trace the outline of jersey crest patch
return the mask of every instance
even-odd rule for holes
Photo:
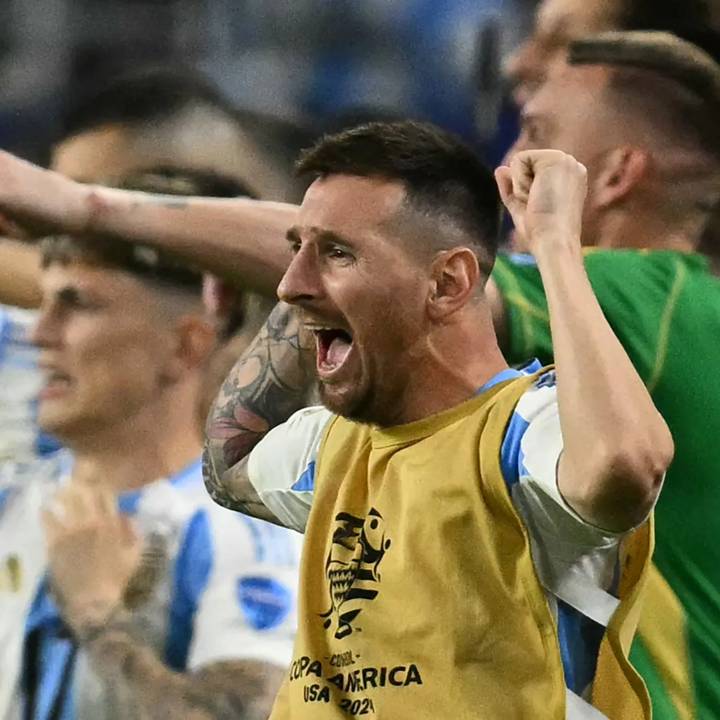
[[[0,562],[0,592],[18,593],[22,586],[22,569],[20,559],[16,554],[11,554]]]
[[[380,580],[379,567],[385,554],[391,545],[391,540],[386,538],[383,517],[372,507],[365,519],[346,513],[339,513],[335,518],[336,526],[333,536],[331,549],[326,562],[325,571],[330,599],[330,608],[321,615],[326,630],[333,630],[335,638],[340,639],[350,635],[356,628],[352,623],[362,611],[365,602],[373,600],[379,593],[378,584]]]
[[[246,622],[256,630],[269,630],[278,626],[285,620],[292,608],[292,594],[289,588],[273,578],[257,576],[248,576],[239,579],[236,586],[238,600]]]

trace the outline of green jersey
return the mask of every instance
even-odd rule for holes
[[[720,397],[713,389],[720,376],[720,280],[711,274],[707,260],[701,256],[668,251],[588,250],[585,259],[587,273],[603,311],[671,429],[675,443],[675,455],[656,508],[656,536],[655,565],[658,572],[634,649],[634,659],[653,696],[654,718],[678,720],[693,717],[709,720],[720,717],[720,447]],[[530,256],[503,256],[498,259],[493,276],[505,301],[508,320],[507,360],[515,364],[534,356],[547,363],[553,358],[547,305],[539,272]],[[688,663],[681,662],[683,647],[687,650]]]

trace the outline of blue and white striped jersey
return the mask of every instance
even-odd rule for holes
[[[57,443],[41,432],[36,423],[37,396],[42,383],[42,377],[37,365],[38,351],[30,341],[30,332],[35,322],[37,312],[0,305],[0,463],[7,460],[25,462],[58,449]]]
[[[163,479],[120,497],[120,509],[130,515],[160,562],[159,579],[149,597],[133,610],[132,619],[141,635],[171,669],[191,671],[220,660],[257,659],[283,666],[289,663],[296,624],[296,596],[300,538],[293,532],[219,508],[205,493],[199,459],[171,478]],[[113,720],[140,717],[130,693],[107,687],[94,672],[85,654],[69,640],[45,581],[44,539],[39,531],[38,513],[58,485],[69,476],[72,462],[68,451],[59,451],[54,458],[55,478],[41,482],[43,488],[31,495],[32,482],[14,488],[11,500],[0,513],[0,548],[5,548],[5,539],[32,550],[34,555],[22,557],[22,589],[13,612],[14,630],[9,616],[0,612],[0,636],[11,638],[15,653],[4,653],[0,693],[13,695],[7,714],[0,704],[0,719],[21,718],[71,720]],[[13,668],[14,682],[10,692],[6,687],[6,668]],[[7,599],[6,588],[0,587],[0,608]],[[29,673],[28,662],[35,658],[35,667]]]
[[[557,466],[563,446],[558,410],[555,372],[550,371],[543,374],[521,398],[507,427],[501,450],[501,465],[508,490],[528,529],[534,561],[540,580],[548,591],[548,599],[558,621],[558,635],[568,688],[578,696],[586,692],[593,678],[598,647],[604,627],[594,620],[600,619],[606,606],[613,608],[616,601],[611,594],[615,580],[620,536],[589,525],[565,502],[557,486]],[[248,475],[263,502],[284,525],[303,532],[313,500],[316,461],[324,430],[333,415],[322,406],[300,410],[284,424],[272,430],[253,450],[249,458]],[[508,369],[499,374],[477,392],[483,392],[499,382],[540,370],[536,361],[520,371]],[[578,605],[591,608],[590,618],[576,610]],[[595,614],[591,609],[598,603],[605,606]]]

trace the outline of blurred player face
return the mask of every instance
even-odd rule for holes
[[[170,322],[162,319],[161,311],[152,290],[132,275],[119,271],[74,262],[68,265],[52,264],[42,275],[43,301],[33,339],[40,347],[40,366],[45,375],[45,383],[39,397],[39,423],[44,430],[56,435],[71,446],[79,438],[90,442],[93,434],[131,423],[145,407],[151,406],[177,378],[178,369],[174,357],[179,341]]]
[[[54,149],[51,165],[53,169],[76,180],[84,182],[110,182],[115,179],[125,177],[148,164],[148,158],[139,157],[131,148],[127,130],[119,125],[105,125],[94,129],[85,131],[62,141]]]
[[[506,74],[514,86],[514,98],[519,107],[523,106],[545,78],[550,68],[565,61],[565,53],[567,46],[571,41],[584,35],[616,29],[620,4],[619,0],[542,0],[538,6],[533,32],[510,57],[506,64]]]
[[[278,289],[280,299],[301,307],[306,327],[314,332],[317,346],[316,368],[323,402],[332,411],[353,419],[384,425],[393,425],[403,397],[412,383],[411,377],[422,368],[421,357],[424,336],[427,332],[426,315],[427,269],[409,254],[405,240],[392,236],[388,221],[395,217],[406,195],[401,183],[339,175],[315,181],[305,196],[296,225],[287,235],[296,254]]]
[[[169,166],[210,170],[233,177],[246,179],[259,195],[275,198],[286,198],[294,193],[294,184],[290,173],[282,173],[276,169],[263,148],[241,133],[235,125],[210,115],[192,118],[185,124],[171,123],[166,129],[160,128],[139,129],[117,123],[104,124],[69,137],[56,145],[53,152],[51,164],[52,169],[81,182],[112,184],[148,167]]]
[[[597,209],[593,192],[597,190],[599,179],[604,176],[605,163],[609,153],[618,146],[618,117],[603,99],[604,88],[607,81],[607,70],[601,66],[583,67],[562,66],[554,69],[539,90],[535,93],[522,110],[520,135],[503,162],[508,163],[514,154],[522,150],[547,148],[561,150],[572,155],[588,168],[588,196],[583,223],[583,244],[594,245],[597,225]],[[516,249],[523,249],[520,241]]]

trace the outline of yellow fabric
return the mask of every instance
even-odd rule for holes
[[[621,565],[622,569],[619,592],[622,602],[614,614],[601,644],[592,694],[593,704],[612,720],[641,720],[652,717],[650,699],[642,679],[629,662],[628,657],[633,638],[636,631],[642,606],[640,600],[645,595],[654,540],[654,527],[652,519],[625,538],[621,551]]]
[[[690,673],[690,663],[685,615],[683,608],[674,592],[655,565],[652,565],[648,577],[648,584],[638,628],[638,633],[660,676],[667,694],[675,709],[678,720],[693,720],[696,716],[693,689]]]
[[[307,527],[301,570],[300,621],[290,673],[273,709],[272,720],[326,720],[366,714],[387,720],[451,718],[455,720],[548,720],[565,718],[565,687],[555,624],[544,591],[535,575],[526,529],[512,504],[500,468],[500,449],[505,429],[516,404],[535,378],[530,376],[505,383],[447,412],[396,429],[376,430],[336,417],[328,427],[318,459],[314,502]],[[619,696],[616,706],[631,713],[610,715],[611,720],[634,720],[636,708],[650,707],[641,682],[626,666],[628,662],[611,651],[606,665],[614,675],[602,685]],[[634,571],[650,547],[646,542],[625,566]],[[633,608],[621,603],[622,614],[632,623]],[[634,598],[636,574],[626,582],[629,595]],[[617,631],[626,632],[625,624],[616,622],[616,646],[621,647]],[[615,670],[622,667],[622,682]]]

